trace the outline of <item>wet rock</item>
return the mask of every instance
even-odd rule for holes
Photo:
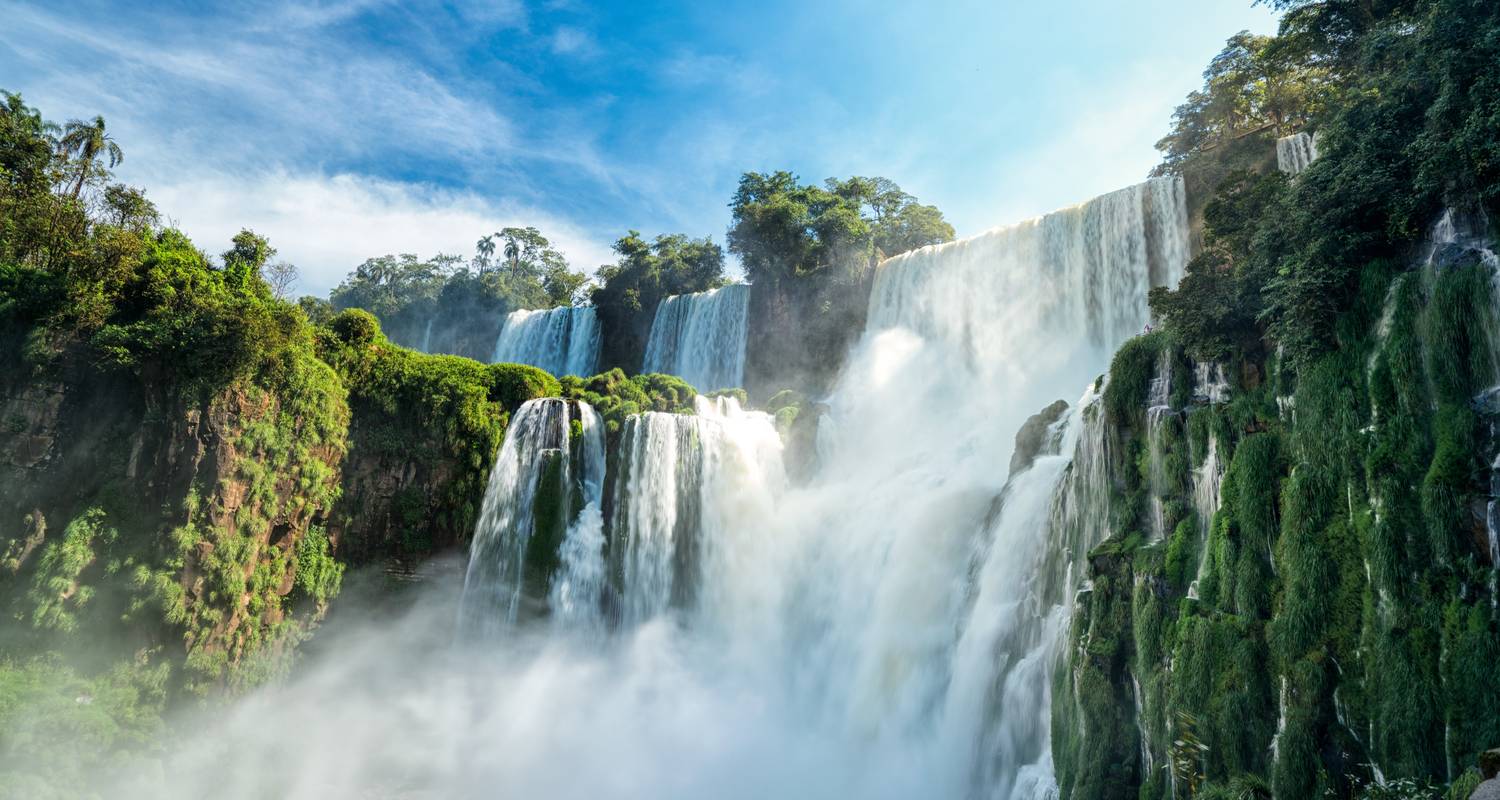
[[[1013,476],[1030,467],[1036,458],[1049,443],[1049,430],[1063,415],[1069,407],[1068,403],[1062,400],[1058,400],[1038,413],[1031,416],[1022,426],[1016,435],[1015,446],[1009,466],[1009,474]]]

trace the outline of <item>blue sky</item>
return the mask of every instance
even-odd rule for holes
[[[303,290],[323,294],[365,257],[393,252],[469,252],[479,235],[513,223],[538,225],[583,270],[611,260],[609,243],[632,227],[648,235],[679,231],[723,241],[729,198],[742,171],[789,169],[807,179],[882,174],[946,213],[962,237],[1139,181],[1157,160],[1152,146],[1212,55],[1237,30],[1274,31],[1274,16],[1246,0],[992,0],[988,2],[590,2],[566,0],[431,3],[373,0],[108,3],[67,0],[0,3],[0,88],[18,91],[53,120],[103,113],[126,153],[121,178],[145,187],[162,211],[213,253],[242,225],[264,234],[304,273]]]

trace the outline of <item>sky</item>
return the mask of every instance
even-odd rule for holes
[[[852,175],[885,176],[944,212],[962,237],[1138,182],[1159,159],[1152,145],[1167,131],[1172,110],[1198,84],[1207,61],[1239,30],[1273,33],[1276,17],[1250,0],[1019,0],[899,2],[812,0],[586,2],[582,0],[330,0],[298,3],[275,0],[113,2],[0,0],[0,83],[56,122],[102,114],[126,155],[117,177],[144,188],[165,216],[209,252],[220,252],[242,226],[263,234],[303,273],[301,291],[323,295],[366,258],[391,253],[471,253],[478,237],[508,225],[535,225],[585,272],[613,260],[609,244],[632,228],[648,236],[680,232],[724,242],[730,197],[742,172],[788,169],[810,182]]]

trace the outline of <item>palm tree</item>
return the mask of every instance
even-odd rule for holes
[[[476,244],[476,249],[480,259],[480,270],[482,271],[488,266],[489,260],[492,256],[495,250],[495,244],[493,240],[493,235],[487,235],[480,238]]]
[[[73,199],[77,198],[95,160],[102,155],[107,155],[111,169],[123,161],[123,153],[120,147],[106,132],[105,121],[102,116],[97,116],[92,123],[77,120],[69,121],[59,141],[59,148],[63,154],[76,157],[79,162],[79,169],[71,194]]]
[[[506,242],[503,252],[504,257],[510,262],[512,274],[514,274],[518,271],[521,248],[515,237],[506,237]]]

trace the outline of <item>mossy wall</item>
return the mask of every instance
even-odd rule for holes
[[[1129,342],[1115,358],[1105,399],[1112,441],[1111,539],[1089,556],[1090,591],[1082,595],[1054,690],[1054,755],[1064,798],[1283,797],[1359,796],[1376,774],[1440,785],[1463,779],[1481,751],[1500,743],[1500,686],[1493,671],[1500,658],[1494,575],[1484,528],[1494,418],[1483,394],[1495,380],[1493,270],[1477,262],[1400,271],[1385,263],[1370,266],[1356,306],[1337,321],[1339,347],[1292,372],[1268,356],[1228,370],[1241,378],[1225,404],[1178,403],[1147,442],[1146,393],[1158,357],[1181,359],[1168,333],[1155,333]],[[1226,465],[1218,509],[1207,530],[1199,530],[1182,472],[1202,466],[1211,434]],[[1148,500],[1154,484],[1172,524],[1166,540],[1149,540]]]

